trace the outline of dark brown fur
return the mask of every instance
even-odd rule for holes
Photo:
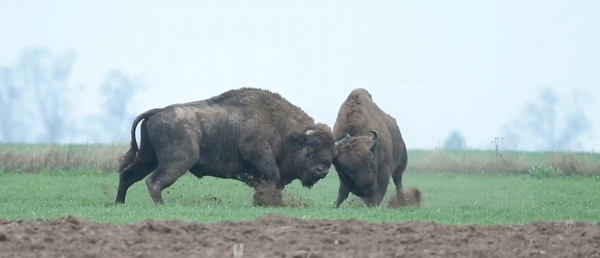
[[[156,204],[162,204],[163,200],[161,192],[188,171],[200,178],[207,176],[239,180],[255,188],[255,204],[282,206],[281,193],[285,186],[298,178],[305,187],[311,187],[327,175],[333,158],[336,154],[331,128],[325,124],[317,123],[300,108],[292,104],[279,95],[262,89],[242,88],[235,90],[231,90],[206,100],[172,105],[158,109],[153,109],[143,113],[134,120],[131,131],[131,148],[120,160],[120,183],[115,203],[124,203],[127,190],[131,185],[147,176],[146,181],[149,193]],[[135,137],[135,128],[141,120],[141,135],[139,151]]]
[[[340,186],[338,192],[338,197],[334,205],[338,207],[345,201],[351,192],[359,197],[370,207],[377,206],[382,202],[388,187],[390,177],[392,177],[397,190],[397,195],[403,195],[402,186],[402,175],[407,166],[408,158],[405,144],[395,119],[379,108],[374,102],[371,95],[367,90],[360,88],[352,91],[340,108],[333,130],[334,138],[340,140],[336,145],[338,156],[332,161],[340,180]]]

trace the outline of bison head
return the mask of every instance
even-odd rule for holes
[[[293,166],[291,169],[295,170],[303,186],[310,188],[321,179],[325,178],[329,171],[334,157],[337,153],[335,147],[331,130],[327,125],[318,123],[316,126],[307,127],[303,132],[294,132],[289,135],[287,140],[290,147],[288,150]]]
[[[352,137],[346,133],[345,137],[335,143],[338,153],[333,162],[340,178],[347,182],[348,186],[365,197],[371,196],[377,192],[377,177],[378,169],[375,154],[376,147],[378,143],[378,132],[374,130],[370,130],[373,136],[358,136]]]

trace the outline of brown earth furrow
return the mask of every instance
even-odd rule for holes
[[[375,224],[356,220],[305,220],[274,215],[268,215],[253,221],[233,222],[228,221],[206,225],[175,220],[164,221],[150,220],[123,226],[106,223],[89,222],[71,216],[63,219],[45,220],[24,220],[16,221],[0,220],[0,257],[295,257],[299,258],[340,257],[512,257],[600,257],[600,225],[576,222],[539,222],[523,225],[506,225],[484,226],[477,225],[455,226],[426,222],[386,223]]]

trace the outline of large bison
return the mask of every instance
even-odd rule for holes
[[[322,123],[315,123],[313,119],[298,107],[292,104],[278,94],[261,89],[251,88],[242,88],[228,91],[206,100],[173,105],[146,111],[133,120],[131,131],[131,147],[120,159],[120,180],[115,203],[124,203],[127,191],[130,186],[146,177],[146,183],[150,196],[156,204],[163,204],[162,192],[188,171],[199,178],[206,176],[238,180],[243,182],[255,189],[254,204],[261,206],[283,206],[281,192],[285,186],[298,178],[304,187],[310,188],[328,174],[333,158],[336,154],[331,127]],[[135,128],[141,120],[139,150],[135,137]]]
[[[378,206],[382,201],[386,192],[391,175],[395,184],[398,198],[404,199],[402,185],[402,175],[407,166],[408,158],[405,144],[395,119],[380,109],[372,99],[371,95],[367,90],[360,88],[352,91],[341,106],[333,130],[334,138],[338,140],[335,144],[338,154],[332,161],[339,177],[340,183],[337,200],[334,205],[338,208],[348,197],[350,192],[361,198],[368,207]]]

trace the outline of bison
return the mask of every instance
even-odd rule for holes
[[[170,105],[163,108],[151,109],[139,115],[132,123],[130,148],[120,159],[120,179],[115,203],[125,203],[126,193],[130,186],[146,177],[146,186],[155,204],[163,204],[162,192],[188,171],[198,178],[209,176],[240,181],[255,189],[254,204],[260,206],[284,206],[281,193],[285,186],[298,178],[304,187],[310,188],[328,174],[333,158],[337,153],[335,147],[331,128],[323,123],[315,123],[313,119],[300,108],[292,104],[278,94],[258,88],[241,88],[228,91],[208,99],[192,102]],[[140,145],[139,150],[135,137],[135,131],[140,120]]]
[[[372,99],[371,94],[365,89],[359,88],[352,91],[341,106],[333,129],[334,139],[338,139],[335,144],[338,154],[332,162],[337,172],[340,182],[337,199],[334,204],[337,209],[348,197],[350,192],[362,199],[368,207],[378,206],[382,201],[386,192],[391,176],[396,187],[398,198],[404,199],[402,183],[402,175],[407,166],[408,158],[405,143],[395,119],[380,109]]]

